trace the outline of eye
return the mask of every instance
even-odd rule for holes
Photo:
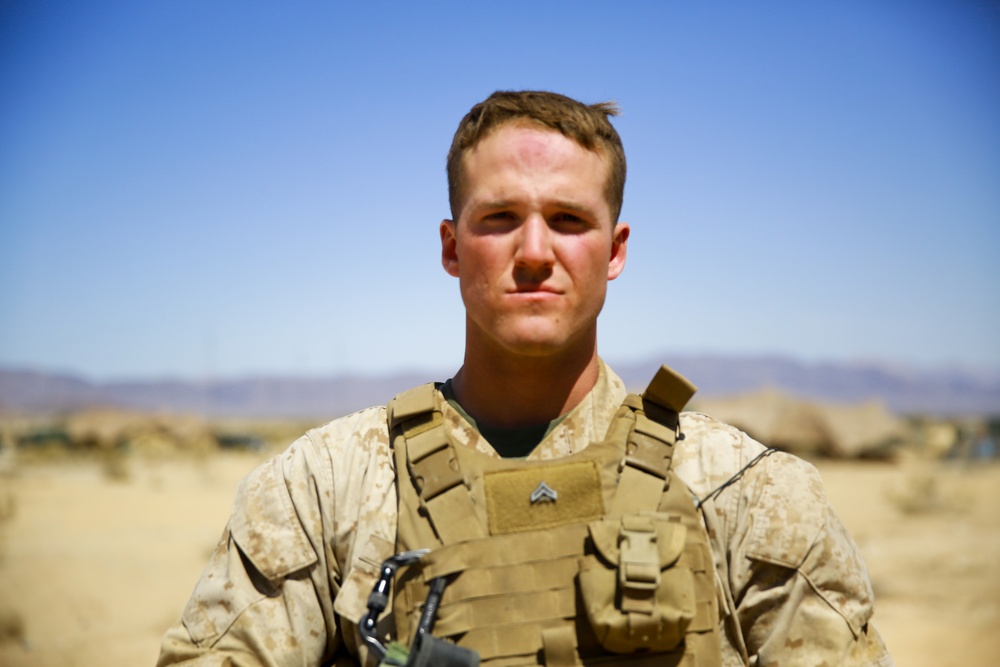
[[[587,220],[573,213],[567,212],[560,212],[550,217],[550,224],[553,228],[561,231],[572,232],[584,231],[590,226]]]
[[[483,219],[489,220],[502,221],[506,220],[510,220],[514,217],[512,213],[508,211],[498,211],[487,214]]]
[[[517,217],[512,211],[506,210],[498,210],[484,214],[481,219],[481,223],[486,229],[495,230],[501,230],[511,228],[517,224]]]

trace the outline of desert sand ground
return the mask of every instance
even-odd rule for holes
[[[189,460],[130,460],[112,470],[98,462],[62,461],[22,464],[0,477],[0,665],[45,667],[153,665],[163,631],[175,621],[224,525],[238,481],[263,455],[221,453]],[[878,600],[875,621],[900,667],[992,665],[1000,661],[1000,465],[972,467],[911,459],[894,463],[818,462],[832,501],[859,544],[871,570]]]

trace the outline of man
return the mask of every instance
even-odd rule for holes
[[[442,266],[458,280],[467,315],[464,363],[448,383],[408,391],[386,407],[366,409],[314,430],[248,476],[241,485],[228,526],[177,625],[165,635],[159,665],[377,664],[388,638],[408,644],[425,629],[476,651],[483,663],[528,664],[891,665],[891,660],[870,620],[874,606],[869,578],[857,549],[827,502],[815,469],[792,456],[767,450],[744,434],[701,414],[677,412],[690,394],[684,381],[664,371],[642,397],[627,398],[623,383],[597,356],[597,322],[608,284],[624,270],[630,227],[619,219],[625,177],[625,153],[608,117],[617,113],[613,104],[585,105],[554,93],[497,93],[473,108],[460,124],[447,160],[452,219],[441,222]],[[397,580],[378,582],[386,559],[414,548],[429,548],[425,557],[392,561]],[[387,600],[369,593],[392,584],[396,594],[388,614],[377,614]]]

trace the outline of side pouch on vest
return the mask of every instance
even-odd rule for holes
[[[686,526],[663,513],[645,513],[597,520],[588,524],[592,551],[584,559],[580,573],[580,588],[589,622],[602,646],[609,651],[621,654],[640,652],[667,652],[679,647],[696,612],[694,575],[681,560],[686,541]]]

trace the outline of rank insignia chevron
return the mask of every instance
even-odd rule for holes
[[[558,492],[547,485],[545,481],[541,481],[539,484],[531,494],[530,499],[531,504],[535,504],[541,502],[556,502],[558,498]]]

